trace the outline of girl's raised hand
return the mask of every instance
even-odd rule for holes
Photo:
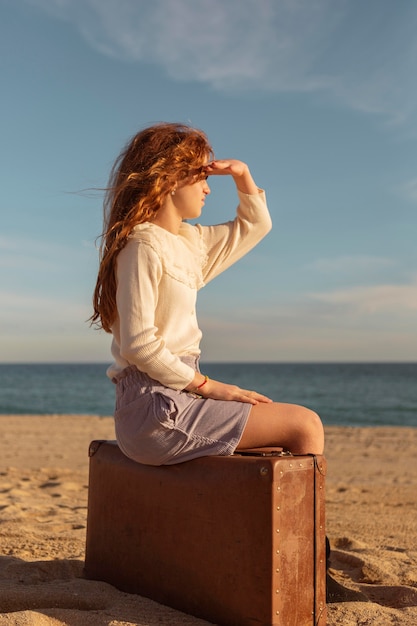
[[[239,177],[249,170],[248,165],[242,161],[230,159],[226,159],[222,160],[214,160],[210,162],[206,166],[206,170],[208,175],[230,175]]]
[[[224,159],[220,160],[214,160],[210,162],[205,166],[206,175],[228,175],[232,176],[238,189],[243,193],[252,194],[258,193],[259,190],[253,179],[247,164],[241,161],[233,159]]]

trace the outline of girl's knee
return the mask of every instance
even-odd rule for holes
[[[308,412],[308,418],[312,429],[317,430],[318,433],[323,433],[323,424],[320,417],[319,416],[315,411],[308,409],[305,410]]]
[[[318,414],[314,411],[306,408],[305,411],[304,427],[305,431],[305,444],[311,447],[310,453],[320,454],[323,452],[324,444],[324,429],[323,424]]]

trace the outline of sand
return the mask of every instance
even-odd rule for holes
[[[77,416],[0,416],[0,625],[73,626],[118,626],[203,625],[209,623],[141,597],[120,592],[106,583],[87,580],[82,576],[85,541],[88,483],[88,444],[93,439],[115,439],[111,417]],[[332,569],[335,578],[349,588],[362,591],[365,601],[328,604],[328,625],[359,626],[417,625],[417,428],[361,428],[327,427],[326,432],[326,456],[328,464],[326,495],[327,532],[333,548]]]

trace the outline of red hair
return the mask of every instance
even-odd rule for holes
[[[212,153],[212,149],[205,134],[201,131],[181,124],[169,123],[161,123],[142,130],[134,136],[118,157],[111,171],[104,202],[104,229],[100,251],[100,265],[93,300],[94,313],[91,318],[91,322],[109,332],[117,316],[116,299],[116,257],[126,244],[134,225],[153,220],[168,194],[177,184],[195,180],[204,175],[203,167]]]

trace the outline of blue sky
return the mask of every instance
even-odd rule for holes
[[[94,241],[102,229],[101,193],[89,190],[105,187],[110,167],[125,142],[140,128],[159,120],[186,122],[206,130],[218,157],[247,160],[259,186],[265,188],[274,226],[272,232],[252,253],[200,292],[198,310],[203,333],[203,360],[334,361],[415,361],[417,357],[417,39],[417,3],[413,0],[45,0],[0,0],[1,131],[0,326],[0,360],[4,362],[71,361],[109,361],[109,336],[88,326],[98,256]],[[213,224],[234,216],[236,198],[231,180],[211,180],[212,191],[200,222]]]

